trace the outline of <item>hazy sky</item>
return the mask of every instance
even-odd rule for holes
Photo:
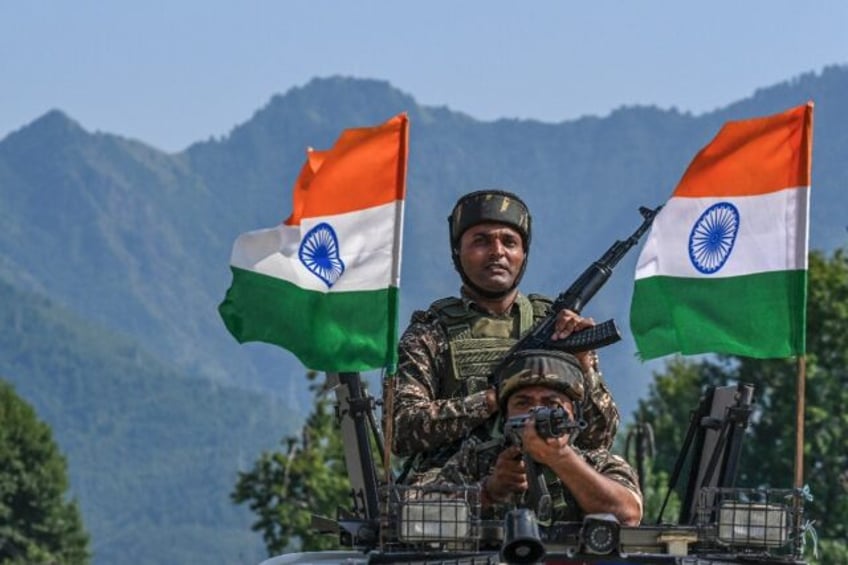
[[[91,131],[104,131],[138,139],[165,150],[177,151],[196,141],[226,134],[268,102],[271,96],[320,76],[340,75],[387,80],[425,105],[444,105],[483,120],[510,117],[563,121],[589,114],[602,116],[623,105],[651,104],[700,114],[753,94],[756,90],[832,64],[848,64],[848,3],[844,0],[801,2],[797,0],[623,1],[604,0],[525,2],[499,0],[287,1],[148,0],[143,2],[0,0],[0,139],[55,107],[62,110]]]

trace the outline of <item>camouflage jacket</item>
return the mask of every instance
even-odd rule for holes
[[[415,486],[420,487],[454,485],[460,486],[480,484],[484,478],[492,473],[498,455],[505,446],[501,438],[488,439],[480,434],[474,434],[463,441],[459,451],[450,458],[441,469],[433,469],[417,476]],[[573,447],[588,464],[601,474],[623,485],[641,499],[642,495],[638,485],[638,477],[634,469],[622,458],[603,448],[584,450]],[[552,520],[557,521],[580,521],[584,515],[573,496],[548,468],[542,467],[550,493],[554,500]],[[508,503],[495,505],[484,512],[485,518],[502,518],[506,511],[523,503],[520,499]]]
[[[415,472],[422,472],[434,466],[440,466],[458,449],[462,439],[489,419],[484,390],[455,398],[440,398],[440,381],[450,374],[450,344],[448,333],[432,308],[426,311],[416,311],[399,342],[399,363],[397,375],[387,386],[394,386],[393,415],[393,452],[402,457],[419,456],[415,466]],[[579,436],[577,445],[584,449],[610,448],[619,424],[618,410],[600,373],[594,371],[586,375],[588,398],[584,405],[584,418],[589,426]],[[479,309],[471,299],[463,298],[464,307]],[[514,310],[504,316],[518,316]]]

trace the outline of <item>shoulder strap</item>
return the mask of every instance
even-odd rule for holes
[[[444,326],[450,340],[455,337],[466,332],[470,333],[470,325],[469,321],[473,314],[467,311],[461,299],[456,297],[447,297],[435,301],[430,305],[429,309]]]
[[[467,309],[461,299],[456,297],[447,297],[434,301],[428,309],[443,323],[450,339],[464,334],[468,335],[471,330],[470,320],[474,318],[475,314]],[[519,292],[516,302],[519,309],[520,319],[520,334],[524,335],[533,325],[537,321],[547,315],[552,304],[552,300],[540,294],[532,294],[525,296]]]
[[[527,295],[532,305],[534,316],[537,320],[546,316],[550,311],[553,304],[553,300],[546,296],[536,293]]]
[[[516,300],[517,305],[519,309],[520,318],[519,325],[520,336],[528,332],[533,325],[535,320],[535,315],[534,306],[529,298],[523,294],[519,293]]]

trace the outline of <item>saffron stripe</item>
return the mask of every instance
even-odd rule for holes
[[[725,124],[712,141],[697,154],[684,174],[675,191],[674,196],[683,197],[714,197],[759,195],[791,187],[810,186],[811,171],[812,127],[813,103],[808,103],[771,116],[730,122]]]
[[[299,225],[304,218],[336,215],[387,204],[405,197],[406,148],[408,137],[408,117],[402,113],[379,126],[344,130],[332,148],[326,151],[311,152],[295,185],[293,193],[293,208],[291,216],[285,221],[286,225]]]

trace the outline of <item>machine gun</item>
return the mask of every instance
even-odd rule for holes
[[[545,439],[561,437],[573,430],[580,430],[585,429],[586,423],[582,418],[572,419],[569,413],[561,406],[553,407],[540,406],[533,408],[527,413],[512,417],[507,419],[504,425],[504,434],[506,446],[515,445],[521,447],[523,431],[528,421],[534,419],[536,431],[541,438]],[[553,506],[552,499],[548,490],[546,480],[540,464],[524,453],[523,455],[528,481],[527,502],[526,506],[533,510],[539,522],[548,522],[552,517]]]

